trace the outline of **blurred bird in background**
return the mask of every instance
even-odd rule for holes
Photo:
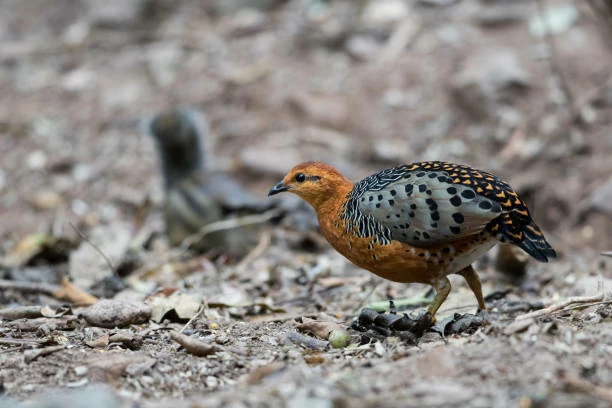
[[[226,173],[209,168],[209,153],[205,147],[210,134],[209,128],[204,115],[189,109],[177,109],[157,114],[145,123],[145,128],[156,143],[164,186],[164,220],[168,239],[172,246],[180,245],[185,239],[198,233],[202,227],[237,216],[262,212],[271,207],[271,203],[255,197],[245,190]],[[257,242],[260,225],[250,224],[221,229],[204,235],[193,247],[199,250],[230,254],[236,256],[244,255]]]

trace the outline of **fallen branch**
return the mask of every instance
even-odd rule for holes
[[[37,332],[35,331],[49,332],[59,330],[63,331],[74,330],[78,324],[78,318],[75,316],[69,315],[71,316],[64,316],[57,318],[48,318],[44,317],[31,319],[23,319],[7,322],[3,325],[9,328],[26,332]]]
[[[0,280],[0,289],[5,290],[9,289],[28,293],[42,293],[48,295],[52,295],[55,291],[60,289],[60,286],[37,282],[21,281],[4,280]]]
[[[14,290],[27,293],[40,293],[55,297],[57,299],[83,305],[87,305],[95,303],[98,299],[75,286],[65,277],[63,277],[61,286],[37,282],[4,280],[0,280],[0,290]],[[11,313],[8,309],[3,309],[0,313],[0,318],[4,318],[5,314],[1,313]],[[39,314],[40,312],[40,306],[37,306]],[[13,313],[19,313],[17,310]]]
[[[27,363],[31,362],[39,357],[51,354],[58,351],[63,350],[66,346],[61,345],[59,346],[51,346],[40,349],[28,350],[24,352],[24,361]]]
[[[11,320],[35,318],[42,317],[41,306],[19,306],[19,307],[0,309],[0,319],[7,320],[11,321]]]
[[[538,310],[532,312],[517,316],[514,320],[520,320],[532,318],[538,318],[551,315],[557,312],[562,311],[571,306],[579,304],[586,306],[593,304],[598,304],[604,300],[604,293],[600,293],[597,295],[593,296],[575,297],[571,297],[560,303],[546,307],[546,308]]]
[[[287,335],[288,339],[295,344],[297,344],[313,350],[320,350],[324,349],[329,345],[328,341],[324,341],[313,337],[304,335],[292,329]]]
[[[0,344],[5,345],[17,345],[21,346],[30,345],[38,345],[43,343],[47,340],[38,339],[24,338],[19,339],[15,338],[0,338]],[[4,352],[4,350],[1,352],[0,353]]]

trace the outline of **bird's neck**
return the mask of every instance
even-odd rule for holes
[[[321,193],[317,195],[311,204],[314,208],[318,216],[319,220],[323,219],[330,220],[336,220],[343,209],[347,196],[353,188],[353,183],[347,179],[343,179],[335,183],[333,190],[321,192]]]

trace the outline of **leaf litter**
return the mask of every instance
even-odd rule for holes
[[[424,25],[429,9],[415,6],[413,19],[394,20],[405,5],[393,0],[361,9],[349,2],[258,2],[256,13],[224,14],[230,2],[212,2],[201,11],[178,3],[163,12],[178,18],[193,18],[192,32],[172,33],[182,26],[170,18],[158,26],[144,24],[129,7],[140,1],[124,1],[121,16],[96,11],[67,25],[61,38],[42,43],[5,40],[12,45],[0,57],[7,67],[19,65],[3,88],[12,111],[0,115],[1,192],[0,353],[1,406],[17,406],[12,398],[28,399],[42,408],[46,400],[87,407],[155,406],[268,406],[335,405],[391,407],[408,400],[418,406],[608,406],[611,383],[612,307],[608,288],[598,289],[596,281],[609,281],[610,215],[604,206],[588,207],[567,198],[603,196],[610,173],[607,113],[608,97],[597,80],[611,60],[596,38],[594,21],[575,18],[554,35],[568,35],[556,51],[563,56],[572,85],[589,97],[581,111],[593,112],[581,131],[589,135],[581,145],[578,136],[553,130],[573,127],[562,114],[562,92],[544,69],[533,68],[548,56],[530,36],[528,22],[543,19],[527,6],[506,24],[483,29],[502,34],[499,43],[477,45],[470,38],[480,14],[505,5],[481,5],[471,10],[467,1],[433,8],[441,16],[455,15],[452,20]],[[424,287],[383,282],[352,266],[327,247],[308,208],[291,202],[275,203],[275,209],[254,214],[234,214],[232,220],[207,227],[174,250],[163,237],[161,186],[156,184],[153,145],[137,136],[136,122],[146,113],[167,108],[158,87],[170,86],[182,103],[204,108],[214,131],[214,165],[256,193],[267,190],[296,159],[331,160],[355,179],[398,160],[397,149],[418,156],[449,157],[495,169],[499,166],[516,180],[564,256],[559,262],[537,267],[511,252],[480,262],[489,312],[477,315],[470,292],[459,287],[433,328],[415,328]],[[252,248],[240,258],[220,250],[195,254],[190,244],[213,233],[254,224],[261,226]],[[522,45],[512,51],[513,70],[530,75],[516,95],[508,82],[490,85],[490,69],[480,56],[491,47],[514,47],[513,40]],[[342,48],[357,36],[368,41],[367,59]],[[32,15],[23,5],[2,11],[7,18],[32,23]],[[453,72],[459,62],[473,70],[465,87],[445,89],[464,76]],[[143,53],[141,48],[159,42],[181,52]],[[390,312],[389,299],[410,299],[407,308]],[[143,57],[154,76],[150,84],[142,80]],[[383,18],[374,29],[361,24]],[[186,64],[171,63],[182,55],[189,57]],[[386,144],[392,153],[372,154]],[[128,33],[144,33],[137,44]],[[582,38],[594,39],[584,46],[574,46]],[[490,106],[461,106],[489,100]],[[512,71],[499,76],[512,82]],[[293,77],[295,89],[285,89]],[[479,64],[466,64],[472,55]],[[374,304],[377,311],[362,308]]]

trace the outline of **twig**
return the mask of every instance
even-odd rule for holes
[[[32,318],[37,318],[42,316],[41,310],[41,306],[21,306],[19,307],[0,309],[0,319],[9,320],[13,320],[25,318],[25,319]]]
[[[594,306],[604,305],[608,305],[612,304],[612,299],[608,300],[603,299],[605,300],[598,302],[589,303],[587,306],[591,307]],[[565,308],[564,310],[567,311],[586,307],[582,304],[573,305],[573,306]]]
[[[559,78],[561,89],[569,106],[570,111],[574,117],[576,107],[574,103],[574,97],[567,81],[564,75],[559,62],[559,54],[555,42],[553,33],[546,15],[545,0],[537,0],[536,2],[538,10],[544,29],[544,35],[551,52],[550,67],[553,73]]]
[[[326,348],[328,344],[328,342],[304,335],[292,329],[287,335],[288,339],[294,343],[308,348],[314,350],[320,350]]]
[[[218,221],[204,226],[196,233],[190,235],[184,239],[179,247],[180,250],[185,251],[193,244],[201,240],[205,236],[218,231],[227,230],[249,225],[263,223],[271,219],[280,215],[282,211],[278,209],[273,209],[260,214],[250,215]]]
[[[4,290],[9,289],[15,290],[28,293],[42,293],[48,295],[53,295],[54,292],[60,289],[60,286],[43,283],[36,282],[20,281],[4,280],[0,280],[0,289]]]
[[[198,310],[194,316],[190,318],[188,322],[183,326],[179,332],[180,333],[182,334],[186,328],[190,326],[194,320],[200,317],[204,311],[208,311],[208,305],[206,301],[206,299],[203,299],[199,309]]]
[[[56,318],[49,318],[43,317],[39,318],[23,319],[16,320],[4,323],[4,326],[9,328],[27,332],[32,332],[41,330],[47,332],[57,330],[61,330],[66,331],[73,330],[77,327],[78,320],[77,316],[69,315],[71,316],[63,316]]]
[[[578,304],[595,304],[600,302],[604,300],[604,293],[600,293],[597,295],[593,296],[575,297],[571,297],[562,302],[545,308],[521,315],[517,316],[515,320],[519,320],[531,318],[538,318],[546,316],[565,309],[566,307]]]
[[[19,345],[21,346],[11,347],[6,349],[0,350],[0,354],[6,354],[22,350],[24,346],[23,345]]]
[[[115,268],[110,260],[106,254],[83,232],[78,228],[71,222],[69,224],[85,242],[89,243],[93,247],[95,251],[99,253],[105,261],[110,270],[113,275],[115,274]]]
[[[55,352],[62,350],[66,347],[62,345],[57,346],[51,346],[40,349],[28,350],[24,352],[24,361],[27,363],[31,362],[39,357],[48,355]]]
[[[45,340],[38,339],[24,338],[19,339],[13,338],[0,338],[0,344],[13,345],[18,344],[16,345],[20,345],[19,349],[23,347],[21,346],[28,345],[37,345],[41,344],[45,342]]]

